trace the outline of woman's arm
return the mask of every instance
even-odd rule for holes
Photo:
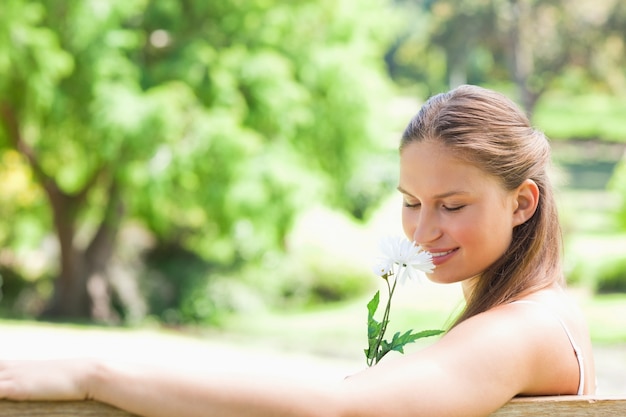
[[[269,373],[264,374],[236,372],[200,373],[182,373],[165,369],[147,369],[145,365],[137,366],[115,363],[99,363],[96,367],[88,388],[90,398],[113,404],[140,415],[159,417],[172,416],[259,416],[330,416],[339,415],[340,403],[336,394],[338,390],[330,384],[306,383],[306,374],[300,378],[291,378],[284,375],[276,377]]]
[[[233,373],[221,370],[216,373],[183,371],[173,368],[91,359],[65,359],[63,360],[17,361],[0,362],[0,399],[27,400],[79,400],[90,399],[111,404],[138,415],[150,417],[194,416],[292,416],[339,415],[339,402],[335,401],[337,390],[330,384],[311,383],[305,382],[306,374],[301,378],[288,378],[283,371],[277,379],[271,373],[245,372],[240,371]]]
[[[507,307],[496,311],[482,314],[464,322],[427,349],[383,362],[349,378],[332,383],[307,382],[306,374],[296,378],[276,378],[272,374],[216,372],[191,373],[187,371],[160,369],[144,365],[132,365],[91,360],[73,361],[15,362],[0,364],[0,398],[27,399],[96,399],[144,416],[317,416],[417,416],[430,415],[445,416],[462,415],[467,417],[488,415],[519,393],[550,388],[566,375],[558,372],[562,367],[551,367],[551,363],[568,350],[566,339],[560,346],[559,327],[529,313],[511,310],[520,307]]]

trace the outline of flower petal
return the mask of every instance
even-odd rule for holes
[[[381,277],[384,277],[389,276],[392,269],[393,264],[390,260],[386,259],[380,259],[373,267],[372,269],[374,273],[375,274]]]
[[[394,264],[398,265],[398,282],[402,284],[409,280],[417,279],[420,276],[418,272],[429,273],[433,271],[434,267],[430,253],[424,251],[414,243],[405,238],[394,236],[390,236],[383,239],[379,242],[379,247],[383,255],[374,267],[374,273],[382,277],[391,276]]]

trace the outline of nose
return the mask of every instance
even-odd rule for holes
[[[435,241],[440,237],[442,233],[439,220],[436,212],[423,207],[417,210],[413,209],[413,210],[405,207],[403,211],[403,226],[406,237],[421,246],[429,244]]]

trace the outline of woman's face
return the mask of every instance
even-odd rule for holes
[[[405,235],[433,255],[434,271],[428,275],[432,281],[442,283],[460,282],[479,275],[506,251],[511,241],[514,224],[513,214],[517,207],[515,195],[507,190],[493,177],[476,167],[453,156],[445,146],[432,140],[409,143],[401,152],[399,189],[403,196],[402,221]]]

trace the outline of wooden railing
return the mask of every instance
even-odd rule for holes
[[[491,417],[554,417],[558,416],[571,417],[619,417],[626,416],[626,397],[612,398],[588,396],[556,396],[552,397],[537,397],[517,398],[511,401],[489,416]]]
[[[621,398],[607,398],[587,396],[561,396],[559,397],[531,397],[514,399],[503,407],[490,415],[489,417],[553,417],[557,416],[578,417],[619,417],[626,416],[626,397]],[[5,417],[133,417],[134,415],[111,406],[94,401],[26,402],[0,401],[0,416]]]
[[[5,417],[131,417],[135,415],[108,405],[93,401],[32,401],[24,402],[0,401],[0,416]]]

